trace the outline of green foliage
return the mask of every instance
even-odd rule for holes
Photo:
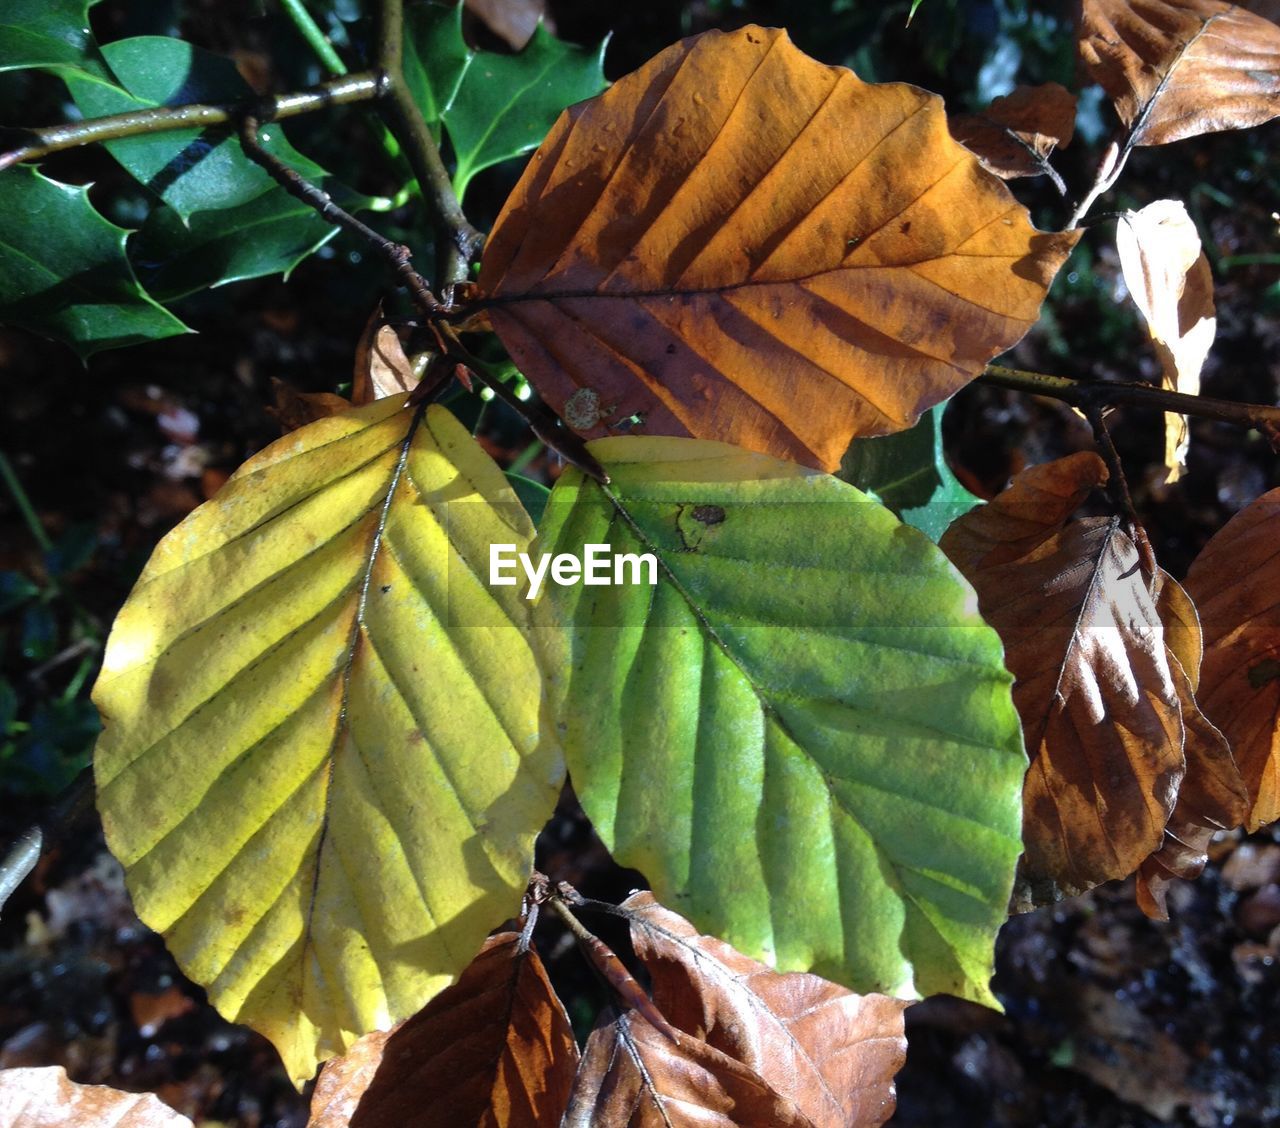
[[[977,616],[968,587],[934,546],[855,489],[831,477],[722,444],[674,439],[618,438],[591,444],[612,477],[606,488],[570,470],[557,483],[539,533],[543,551],[580,553],[583,544],[606,543],[617,553],[655,553],[661,570],[657,586],[551,587],[544,603],[551,701],[577,795],[616,859],[643,871],[662,899],[743,951],[787,968],[812,967],[859,990],[948,992],[990,1003],[991,938],[1004,916],[1019,846],[1019,797],[1025,760],[999,641]]]
[[[7,0],[0,14],[0,71],[37,68],[69,77],[76,76],[87,82],[110,84],[114,79],[88,31],[88,9],[97,0]]]
[[[842,462],[841,477],[883,503],[909,525],[920,529],[936,544],[951,522],[981,502],[963,487],[952,472],[943,453],[941,405],[925,412],[913,428],[881,438],[854,440]]]
[[[8,169],[0,178],[0,290],[0,304],[6,320],[67,342],[83,359],[102,349],[142,343],[186,332],[186,326],[143,291],[125,254],[126,231],[103,218],[89,202],[87,189],[51,181],[32,168]]]

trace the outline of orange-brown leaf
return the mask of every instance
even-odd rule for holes
[[[1078,235],[1039,235],[1005,186],[950,137],[940,99],[908,85],[868,85],[844,68],[820,65],[793,46],[782,31],[748,27],[732,33],[710,32],[678,43],[601,95],[563,113],[509,198],[485,249],[478,286],[493,327],[536,388],[578,431],[600,436],[638,414],[642,432],[718,439],[825,469],[835,469],[852,436],[895,432],[972,379],[1035,320],[1048,283]]]
[[[154,1094],[125,1092],[105,1086],[77,1084],[69,1080],[63,1067],[0,1069],[0,1124],[17,1128],[151,1128],[191,1128],[191,1120],[163,1104]]]
[[[412,391],[419,382],[419,376],[406,353],[400,333],[396,327],[385,322],[380,303],[367,320],[357,345],[353,369],[352,402],[359,406],[387,396]]]
[[[562,1124],[563,1128],[663,1128],[688,1125],[703,1128],[813,1128],[812,1122],[791,1102],[782,1097],[753,1070],[702,1041],[683,1035],[677,1045],[634,1011],[627,1011],[596,1027],[587,1042],[574,1091]]]
[[[623,904],[630,913],[633,945],[651,976],[654,1003],[672,1024],[750,1067],[819,1126],[834,1128],[874,1128],[892,1116],[895,1100],[893,1077],[905,1061],[904,1001],[877,994],[860,996],[815,975],[800,973],[781,974],[745,956],[722,941],[700,934],[688,921],[658,904],[649,893],[636,893]]]
[[[1026,908],[1130,873],[1159,846],[1184,772],[1182,716],[1153,596],[1140,567],[1137,548],[1116,519],[1090,518],[1065,524],[1065,503],[1100,476],[1093,455],[1078,455],[1022,472],[997,499],[957,520],[940,544],[974,586],[982,613],[1003,639],[1030,762],[1024,789],[1024,854],[1015,891],[1017,908]]]
[[[328,392],[310,393],[302,392],[286,382],[272,377],[273,406],[267,408],[268,413],[275,418],[285,433],[295,430],[317,420],[335,415],[351,409],[352,403],[340,395]]]
[[[579,1057],[571,1026],[534,950],[520,952],[516,933],[503,933],[490,938],[456,983],[434,998],[428,1006],[388,1034],[371,1035],[359,1041],[348,1054],[325,1065],[312,1100],[312,1128],[398,1128],[410,1124],[512,1126],[556,1123],[568,1100]]]
[[[1079,52],[1088,74],[1106,90],[1137,145],[1159,145],[1213,131],[1255,126],[1280,114],[1280,26],[1225,0],[1083,0]]]
[[[1280,818],[1280,492],[1279,488],[1263,495],[1235,516],[1212,538],[1191,566],[1185,585],[1200,612],[1205,646],[1198,697],[1201,707],[1230,743],[1251,799],[1248,829],[1253,830]]]
[[[981,113],[957,115],[951,119],[951,130],[956,139],[974,152],[989,170],[1005,179],[1043,175],[1046,171],[1047,159],[1056,148],[1065,147],[1073,136],[1076,112],[1076,97],[1056,82],[1038,86],[1018,86],[1009,94],[996,99]]]

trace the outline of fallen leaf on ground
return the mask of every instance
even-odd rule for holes
[[[1251,127],[1280,115],[1280,27],[1238,5],[1219,0],[1084,0],[1078,51],[1088,73],[1111,97],[1122,122],[1132,130],[1134,145],[1159,145],[1213,131]]]
[[[1156,608],[1134,544],[1117,518],[1087,518],[1067,523],[1067,504],[1107,478],[1104,463],[1093,453],[1081,453],[1024,471],[994,501],[959,518],[940,543],[976,589],[982,615],[1002,637],[1030,763],[1024,786],[1023,856],[1014,901],[1021,910],[1132,873],[1160,844],[1184,771],[1182,715]]]
[[[155,1095],[124,1092],[106,1086],[77,1084],[69,1080],[63,1067],[49,1067],[0,1070],[0,1124],[17,1128],[174,1128],[192,1128],[192,1121],[161,1102]]]
[[[1189,569],[1184,585],[1199,610],[1204,636],[1204,655],[1197,698],[1205,712],[1228,739],[1249,793],[1251,806],[1247,827],[1253,831],[1280,818],[1280,492],[1279,488],[1263,495],[1236,515],[1208,543]]]
[[[1041,235],[1006,187],[949,135],[941,100],[909,85],[864,83],[847,69],[820,64],[796,49],[781,30],[749,26],[733,33],[712,32],[679,42],[599,96],[563,113],[505,205],[485,249],[479,281],[481,306],[522,372],[574,429],[598,437],[631,421],[636,432],[717,439],[828,470],[835,469],[852,436],[889,433],[910,426],[921,412],[964,386],[1036,320],[1045,289],[1079,234]]]
[[[860,996],[817,976],[803,973],[780,973],[741,954],[723,941],[701,934],[684,918],[660,906],[648,892],[633,895],[621,907],[629,912],[634,949],[650,974],[655,1005],[673,1025],[752,1068],[781,1095],[793,1101],[816,1125],[834,1128],[876,1128],[892,1115],[895,1103],[893,1077],[905,1061],[904,1001],[877,994]]]

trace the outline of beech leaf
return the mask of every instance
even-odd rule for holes
[[[401,335],[396,326],[386,323],[380,302],[368,319],[357,345],[352,378],[352,401],[359,406],[384,397],[412,391],[419,382],[419,376],[405,351]]]
[[[672,1024],[753,1069],[782,1096],[788,1098],[817,1125],[832,1128],[874,1128],[892,1116],[895,1100],[893,1077],[905,1061],[904,1002],[880,994],[860,996],[817,976],[801,973],[780,973],[739,953],[720,940],[699,934],[689,922],[658,904],[649,893],[637,893],[622,904],[631,921],[632,945],[650,974],[654,1003]]]
[[[1216,332],[1212,274],[1195,226],[1181,201],[1159,200],[1138,211],[1121,214],[1117,229],[1117,247],[1126,286],[1144,318],[1162,366],[1164,387],[1190,395],[1199,394],[1201,371]],[[1166,419],[1165,460],[1169,483],[1178,480],[1184,467],[1189,439],[1187,417],[1168,412]]]
[[[978,157],[987,169],[1005,179],[1036,176],[1052,172],[1047,160],[1055,149],[1066,146],[1073,136],[1076,112],[1076,97],[1058,83],[1048,83],[1036,87],[1018,86],[1010,94],[994,99],[982,113],[954,115],[950,123],[951,133]]]
[[[1090,77],[1104,88],[1137,146],[1154,146],[1214,131],[1252,127],[1280,115],[1280,26],[1227,0],[1083,0],[1078,53]]]
[[[160,543],[114,625],[93,697],[106,724],[94,754],[99,803],[110,848],[123,865],[136,909],[225,1016],[257,1028],[276,1044],[295,1083],[311,1078],[319,1060],[343,1052],[357,1037],[413,1013],[461,972],[493,924],[516,913],[528,878],[533,839],[550,814],[564,774],[559,752],[539,734],[540,677],[530,644],[527,604],[512,591],[483,583],[491,542],[529,543],[533,529],[499,470],[447,410],[433,405],[421,417],[392,397],[304,426],[258,454]]]
[[[992,357],[1015,343],[1036,318],[1047,285],[1079,234],[1038,234],[1007,188],[949,135],[940,98],[903,84],[865,84],[849,70],[817,63],[792,45],[782,30],[747,27],[732,33],[711,32],[681,41],[599,96],[562,114],[500,214],[481,261],[480,304],[522,372],[573,428],[596,437],[638,415],[637,432],[717,439],[832,470],[853,437],[899,431],[975,377]]]
[[[654,554],[656,583],[550,587],[539,604],[550,707],[584,811],[620,863],[642,870],[660,898],[705,931],[782,970],[810,970],[853,988],[905,996],[945,991],[988,1004],[993,938],[1003,920],[1020,843],[1018,802],[1026,761],[997,637],[978,617],[972,591],[932,543],[845,482],[789,463],[702,439],[618,437],[588,444],[612,478],[606,487],[569,468],[557,481],[540,526],[539,551],[583,556],[585,544],[608,543],[615,554]]]
[[[166,1105],[154,1094],[126,1092],[105,1086],[77,1084],[69,1080],[63,1067],[0,1069],[0,1123],[18,1128],[138,1128],[192,1128],[192,1121]]]
[[[1279,488],[1261,496],[1231,519],[1207,544],[1190,568],[1184,585],[1200,612],[1205,648],[1198,695],[1203,710],[1228,739],[1247,788],[1251,805],[1247,827],[1253,831],[1280,818],[1280,492]]]
[[[813,1128],[812,1121],[748,1067],[694,1037],[681,1037],[677,1044],[632,1010],[603,1021],[589,1037],[571,1100],[561,1124],[565,1128],[673,1128],[679,1124],[709,1128]]]
[[[1116,518],[1087,518],[1067,523],[1070,514],[1091,489],[1107,480],[1104,462],[1089,451],[1025,470],[994,501],[959,518],[940,543],[977,590],[980,610],[1003,640],[1030,761],[1023,799],[1023,857],[1014,901],[1020,910],[1132,873],[1159,846],[1184,772],[1182,715],[1154,599],[1140,567],[1137,549]]]
[[[507,932],[491,937],[455,984],[437,995],[424,1009],[389,1033],[366,1035],[344,1056],[325,1064],[312,1099],[310,1128],[398,1128],[412,1124],[522,1126],[556,1123],[568,1102],[580,1057],[570,1023],[535,950],[519,951],[519,934]]]

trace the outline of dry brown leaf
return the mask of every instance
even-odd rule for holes
[[[1064,504],[1106,477],[1098,456],[1086,452],[1023,471],[994,501],[961,517],[943,537],[940,545],[975,587],[982,615],[1002,637],[1030,762],[1024,789],[1024,853],[1015,890],[1015,907],[1025,909],[1133,872],[1161,843],[1184,770],[1181,709],[1154,600],[1140,566],[1138,550],[1116,518],[1088,518],[1065,524]],[[1042,518],[1040,534],[1031,529]]]
[[[1065,147],[1073,137],[1077,98],[1058,83],[1047,83],[1040,86],[1018,86],[1009,94],[996,99],[981,113],[956,115],[950,121],[951,133],[976,155],[989,170],[1005,179],[1042,175],[1050,171],[1047,160],[1056,148]]]
[[[547,17],[546,0],[465,0],[466,10],[477,17],[496,35],[517,52],[525,47],[540,21],[547,21],[547,30],[555,31]]]
[[[892,1115],[895,1103],[893,1079],[906,1058],[903,1015],[908,1002],[876,994],[860,996],[815,975],[800,973],[781,974],[709,936],[701,935],[687,920],[659,905],[649,893],[637,893],[622,904],[630,914],[634,949],[650,974],[655,1005],[673,1025],[750,1067],[781,1095],[793,1101],[816,1125],[834,1128],[876,1128]]]
[[[519,952],[517,933],[502,933],[490,938],[456,983],[434,998],[428,1006],[391,1032],[364,1037],[344,1056],[324,1065],[312,1100],[310,1128],[399,1128],[411,1124],[512,1126],[556,1123],[568,1100],[578,1062],[578,1052],[570,1024],[535,951]]]
[[[598,1025],[589,1038],[562,1128],[675,1128],[696,1125],[700,1128],[813,1128],[812,1123],[794,1104],[778,1094],[755,1071],[700,1040],[684,1035],[677,1044],[630,1009]]]
[[[106,1086],[78,1084],[70,1081],[62,1066],[0,1070],[0,1124],[10,1128],[192,1128],[192,1121],[161,1102],[155,1095],[124,1092]]]
[[[316,421],[351,409],[352,403],[340,395],[326,392],[314,393],[301,392],[290,384],[272,376],[273,405],[265,410],[276,419],[285,434]]]
[[[419,376],[404,349],[404,343],[397,328],[385,322],[380,303],[367,320],[357,345],[353,369],[352,402],[359,406],[390,395],[411,391],[419,382]]]
[[[1201,370],[1217,332],[1211,269],[1194,224],[1180,200],[1158,200],[1137,212],[1122,213],[1117,229],[1117,247],[1126,286],[1144,318],[1162,367],[1164,387],[1191,395],[1199,394]],[[1186,416],[1166,414],[1165,462],[1170,483],[1178,479],[1185,464],[1189,434]]]
[[[831,471],[854,436],[896,432],[969,381],[1035,321],[1047,285],[1079,234],[1038,234],[1007,188],[950,137],[940,99],[911,86],[865,84],[847,69],[819,64],[795,48],[781,30],[748,27],[732,33],[711,32],[679,42],[600,96],[566,110],[535,155],[500,216],[484,251],[479,287],[493,327],[541,395],[577,430],[597,437],[639,415],[641,433],[710,437]]]
[[[1280,818],[1280,492],[1279,488],[1263,495],[1236,515],[1209,542],[1191,566],[1185,584],[1200,613],[1205,645],[1198,699],[1203,710],[1229,740],[1251,800],[1248,829],[1255,830]]]
[[[1280,115],[1280,26],[1237,5],[1218,0],[1083,0],[1078,51],[1089,75],[1107,91],[1136,145],[1159,145],[1213,131],[1254,126]]]

